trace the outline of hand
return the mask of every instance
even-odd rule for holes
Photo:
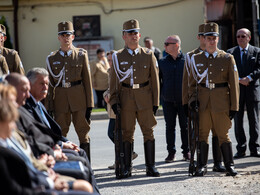
[[[105,102],[108,103],[109,103],[109,98],[108,93],[104,98]]]
[[[92,110],[92,107],[88,107],[86,110],[86,112],[85,116],[88,123],[90,124],[90,118]]]
[[[69,188],[68,183],[64,181],[62,181],[62,180],[58,178],[54,180],[54,187],[55,189],[60,191],[67,192]]]
[[[120,110],[120,106],[121,108],[120,104],[113,104],[111,107],[113,111],[116,115],[119,114]]]
[[[69,149],[73,150],[77,152],[81,151],[80,150],[78,146],[78,145],[75,144],[71,142],[63,142],[63,148],[65,149]]]
[[[198,110],[200,105],[199,101],[195,102],[197,101],[192,101],[194,102],[191,102],[189,106],[192,111],[197,112],[197,110]]]
[[[153,106],[153,112],[155,116],[158,109],[158,106]]]
[[[230,120],[232,120],[237,112],[237,111],[230,110],[229,112],[229,116]]]
[[[184,112],[187,118],[188,116],[188,104],[184,104],[183,106]]]
[[[68,158],[67,157],[62,151],[60,147],[56,144],[55,147],[54,151],[54,155],[56,160],[65,161],[67,161]]]
[[[243,85],[248,86],[250,81],[248,77],[244,77],[240,79],[239,82],[239,83]]]

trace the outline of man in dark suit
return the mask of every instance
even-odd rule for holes
[[[12,85],[16,88],[17,92],[17,103],[19,106],[19,112],[20,116],[17,125],[18,129],[26,133],[30,137],[31,141],[30,146],[33,146],[38,153],[34,153],[36,156],[46,152],[47,153],[54,156],[51,152],[53,146],[57,140],[61,140],[61,134],[55,134],[48,126],[43,124],[39,122],[22,106],[25,105],[26,101],[30,96],[30,85],[29,81],[26,77],[21,75],[17,73],[12,73],[6,77],[7,82]],[[70,155],[69,156],[67,152],[65,156],[62,152],[61,156],[59,153],[60,160],[66,159],[71,160],[81,161],[85,165],[84,170],[88,170],[87,176],[84,175],[81,177],[81,172],[74,171],[72,172],[79,176],[76,178],[86,178],[92,185],[95,192],[100,193],[92,170],[86,154],[85,153],[85,158],[78,156]],[[71,171],[67,171],[62,173],[67,175],[71,173]],[[48,148],[45,151],[44,148]],[[55,154],[57,158],[57,153],[55,153]]]
[[[260,71],[260,48],[255,47],[249,44],[251,37],[251,33],[247,28],[243,28],[238,30],[236,35],[237,39],[238,46],[232,48],[227,51],[233,55],[235,59],[239,75],[240,96],[239,101],[239,110],[234,118],[235,122],[235,134],[237,142],[237,152],[234,156],[234,158],[240,158],[246,156],[246,150],[247,146],[245,133],[243,124],[244,109],[246,105],[247,114],[249,122],[249,136],[250,134],[249,144],[250,156],[256,157],[260,157],[259,144],[258,145],[259,129],[259,116],[258,109],[260,98],[260,87],[259,83]]]

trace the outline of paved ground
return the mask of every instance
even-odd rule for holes
[[[115,179],[115,175],[113,170],[109,170],[106,166],[113,164],[114,160],[114,147],[107,135],[107,130],[108,120],[92,120],[91,127],[91,149],[92,165],[101,193],[105,195],[134,194],[207,194],[260,194],[260,159],[249,157],[237,160],[235,160],[236,169],[239,171],[239,175],[235,177],[227,177],[223,174],[217,173],[213,173],[211,170],[213,165],[212,160],[211,144],[210,143],[209,158],[209,173],[204,177],[199,178],[188,176],[187,169],[189,163],[182,160],[180,136],[180,131],[177,124],[177,136],[176,141],[177,151],[176,155],[177,159],[175,162],[165,164],[164,160],[167,155],[165,140],[165,124],[163,116],[158,116],[157,119],[158,124],[154,132],[156,140],[156,164],[158,169],[162,176],[158,178],[146,177],[145,175],[144,156],[142,135],[138,124],[135,135],[135,151],[140,155],[133,163],[134,167],[132,177],[130,178],[119,180]],[[72,125],[68,138],[78,144],[78,141]],[[233,150],[235,154],[235,142],[233,127],[230,131],[230,136],[233,143]],[[103,117],[92,116],[92,119],[102,118]],[[247,127],[247,121],[245,121],[246,129]],[[247,151],[247,155],[249,155],[249,151]],[[95,115],[101,115],[101,113]]]

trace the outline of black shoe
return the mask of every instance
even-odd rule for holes
[[[152,167],[146,167],[146,175],[149,176],[156,177],[160,177],[160,174],[154,166],[150,166]]]
[[[176,160],[175,155],[175,153],[169,153],[165,160],[166,163],[170,163],[175,161]]]
[[[207,172],[207,166],[202,166],[204,167],[199,167],[197,171],[196,171],[194,176],[204,176]]]
[[[237,175],[237,171],[231,166],[227,167],[226,168],[226,172],[227,170],[226,176],[236,176]]]
[[[218,163],[214,163],[213,170],[213,172],[225,172],[226,171],[225,167],[221,165],[221,162],[216,162]]]
[[[252,157],[260,157],[260,152],[258,151],[254,152],[251,152],[250,155]]]
[[[244,153],[237,152],[234,156],[235,159],[242,158],[246,156],[246,154]]]

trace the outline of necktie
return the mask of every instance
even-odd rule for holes
[[[37,104],[37,106],[40,111],[42,118],[41,118],[44,123],[50,128],[51,128],[49,122],[46,117],[44,113],[40,104]]]
[[[243,52],[242,57],[242,65],[245,65],[246,63],[246,49],[243,49],[242,52]]]

